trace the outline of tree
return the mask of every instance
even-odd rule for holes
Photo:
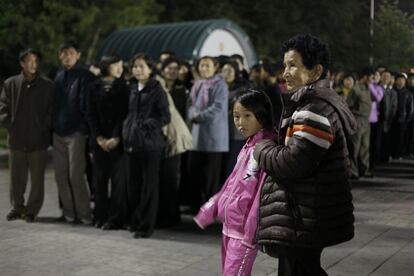
[[[374,29],[374,60],[376,64],[381,64],[386,66],[393,71],[405,71],[414,65],[414,30],[413,28],[414,16],[403,12],[398,7],[398,1],[392,1],[384,0],[379,7],[375,20]]]
[[[91,62],[98,44],[111,32],[118,29],[158,22],[158,15],[164,9],[153,0],[143,0],[139,1],[129,0],[91,0],[87,1],[77,0],[64,0],[60,1],[50,0],[22,0],[10,1],[0,0],[0,36],[2,40],[0,47],[0,59],[5,61],[0,69],[0,76],[8,76],[16,73],[20,70],[17,58],[18,54],[22,49],[30,47],[39,49],[43,55],[42,67],[52,76],[59,63],[57,59],[57,51],[60,44],[71,37],[79,42],[83,55],[87,62]]]

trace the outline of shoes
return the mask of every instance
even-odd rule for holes
[[[14,220],[21,219],[25,216],[24,215],[23,213],[18,211],[14,209],[13,209],[7,214],[6,218],[8,221],[12,221]]]
[[[71,223],[75,222],[75,218],[68,216],[64,216],[64,220],[67,222]]]
[[[136,231],[134,234],[133,238],[137,239],[144,238],[148,238],[150,237],[152,233],[144,232],[140,231]]]
[[[93,224],[94,227],[96,228],[100,228],[105,224],[103,222],[99,221],[95,221]]]
[[[111,222],[107,221],[109,222],[106,222],[104,225],[103,223],[102,230],[117,230],[123,228],[118,225],[118,224]]]
[[[354,174],[350,176],[350,179],[353,180],[358,180],[359,178],[359,176],[358,175],[354,175]]]
[[[365,172],[362,176],[364,177],[371,178],[375,176],[371,173],[373,172],[367,171],[369,172]]]
[[[33,223],[35,220],[35,215],[31,214],[26,214],[25,217],[26,222],[29,223]]]
[[[92,225],[93,223],[92,219],[84,218],[78,220],[80,221],[80,222],[85,225]]]

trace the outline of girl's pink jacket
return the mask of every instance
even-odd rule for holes
[[[253,151],[255,144],[264,139],[274,139],[276,134],[272,131],[263,129],[251,137],[249,137],[238,156],[236,165],[220,191],[201,207],[199,212],[194,219],[197,224],[203,229],[214,222],[216,218],[223,223],[223,228],[222,233],[229,237],[241,240],[244,245],[254,248],[255,244],[255,237],[258,219],[258,211],[261,186],[265,177],[265,172],[258,167],[257,163],[253,157]]]

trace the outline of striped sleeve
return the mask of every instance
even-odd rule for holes
[[[322,148],[327,149],[332,145],[334,138],[332,131],[331,125],[328,118],[307,110],[303,110],[301,111],[297,111],[293,114],[291,123],[287,130],[285,144],[288,145],[290,139],[294,137],[300,137],[305,139]]]

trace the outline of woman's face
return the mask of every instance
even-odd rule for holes
[[[132,75],[139,81],[145,81],[149,79],[152,71],[144,59],[136,59],[134,62],[132,69]]]
[[[374,82],[378,84],[380,81],[381,77],[380,72],[376,71],[374,77]]]
[[[109,75],[114,78],[120,78],[123,72],[123,61],[121,60],[118,62],[110,64],[109,69]]]
[[[230,84],[234,82],[235,78],[235,72],[234,68],[230,65],[229,64],[225,64],[222,69],[222,74],[227,84]]]
[[[181,65],[178,72],[178,79],[182,81],[183,81],[187,80],[189,72],[188,68],[186,67],[188,66],[182,65]]]
[[[348,76],[349,77],[344,78],[343,83],[344,87],[349,88],[347,89],[351,89],[354,85],[354,79],[352,77]]]
[[[198,70],[201,78],[206,79],[213,77],[216,71],[216,68],[212,59],[208,58],[205,58],[201,60],[198,66]]]
[[[170,62],[163,70],[163,74],[164,78],[168,80],[172,80],[174,81],[178,79],[179,71],[179,67],[178,63],[174,62]]]
[[[283,77],[285,80],[287,85],[287,89],[290,91],[295,90],[301,87],[316,81],[320,77],[316,73],[317,68],[309,70],[305,66],[302,62],[302,58],[300,54],[295,50],[290,50],[284,54],[284,64],[285,68],[284,70]]]

